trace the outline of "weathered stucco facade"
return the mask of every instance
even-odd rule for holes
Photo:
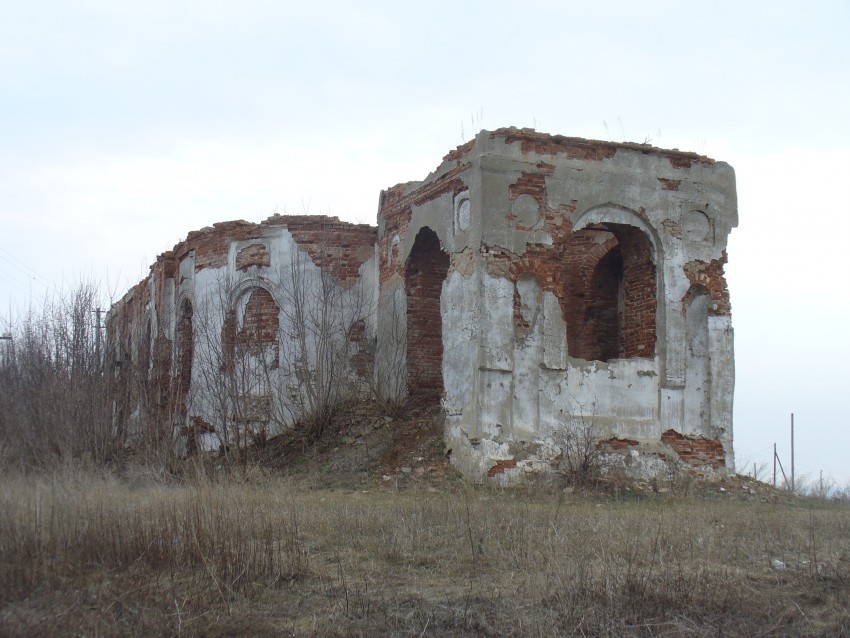
[[[156,261],[149,278],[131,290],[109,315],[109,331],[119,359],[133,362],[144,391],[125,390],[116,410],[131,414],[142,398],[204,446],[255,431],[258,423],[292,424],[308,406],[298,396],[327,366],[335,369],[351,391],[370,390],[391,399],[405,393],[443,405],[445,437],[454,464],[468,477],[512,482],[527,473],[549,470],[561,455],[565,431],[588,428],[610,449],[676,455],[687,463],[715,468],[732,467],[733,342],[729,296],[723,273],[728,233],[738,224],[735,179],[732,167],[691,153],[546,135],[529,130],[504,129],[481,134],[445,157],[439,168],[422,181],[398,185],[381,193],[377,229],[320,217],[273,217],[261,224],[233,222],[198,231]],[[334,316],[324,349],[303,312]],[[222,406],[221,386],[232,390]]]

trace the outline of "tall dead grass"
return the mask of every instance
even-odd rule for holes
[[[288,480],[266,478],[255,482],[216,481],[202,475],[182,485],[120,481],[111,477],[68,472],[44,477],[3,476],[0,502],[0,635],[519,635],[562,636],[848,635],[850,631],[850,512],[846,507],[814,502],[796,506],[664,498],[643,501],[581,500],[555,493],[503,492],[465,486],[453,492],[319,491]]]

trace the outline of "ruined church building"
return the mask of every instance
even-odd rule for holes
[[[116,424],[130,439],[146,427],[172,428],[191,447],[214,448],[260,430],[270,435],[297,422],[314,404],[313,392],[331,378],[334,392],[374,392],[391,399],[407,394],[442,407],[445,443],[455,466],[468,478],[513,482],[554,467],[565,431],[590,424],[603,444],[638,457],[665,454],[694,466],[732,469],[733,336],[729,295],[723,271],[728,234],[738,224],[735,179],[731,166],[696,154],[638,144],[591,141],[511,128],[485,132],[446,155],[439,167],[422,181],[400,184],[381,192],[377,228],[320,216],[273,216],[261,223],[225,222],[194,232],[154,262],[149,275],[114,305],[106,321],[116,386]]]

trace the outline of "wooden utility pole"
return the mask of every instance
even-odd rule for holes
[[[773,445],[773,487],[777,486],[776,485],[776,477],[777,461],[776,442]]]
[[[794,415],[795,414],[791,413],[791,491],[794,492],[795,490],[795,466],[794,443]]]
[[[784,468],[779,457],[775,453],[774,458],[775,462],[778,463],[783,478],[785,489],[789,489],[790,485],[788,478],[784,470]]]

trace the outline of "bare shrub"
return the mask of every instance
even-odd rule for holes
[[[591,487],[597,483],[602,472],[605,460],[603,451],[599,445],[601,434],[600,430],[596,423],[595,414],[592,409],[586,416],[583,406],[578,416],[572,416],[563,427],[554,433],[553,439],[561,451],[558,461],[557,474],[569,485],[584,488]]]

